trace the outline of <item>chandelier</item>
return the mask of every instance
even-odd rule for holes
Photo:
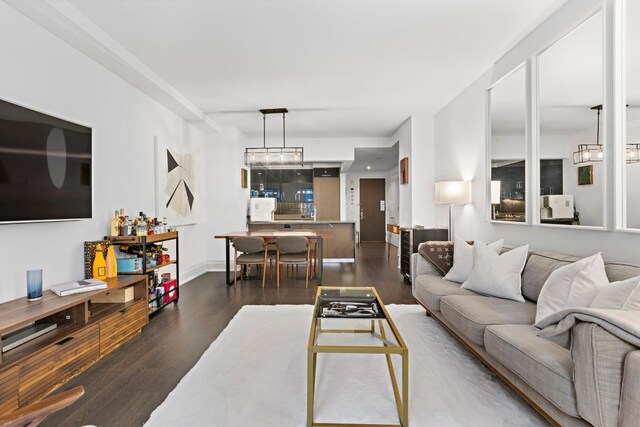
[[[573,164],[580,164],[594,162],[602,162],[604,158],[603,148],[600,142],[600,114],[602,109],[602,105],[598,105],[590,108],[597,111],[597,129],[596,144],[578,144],[578,150],[573,153]]]
[[[595,162],[602,162],[604,159],[603,147],[599,140],[600,132],[600,114],[603,107],[601,104],[590,108],[597,111],[597,131],[596,144],[578,144],[578,150],[573,153],[573,164],[579,164]],[[625,159],[626,163],[636,163],[640,162],[640,143],[627,143],[625,146]]]
[[[303,160],[303,147],[286,147],[285,126],[286,114],[289,111],[285,108],[277,108],[275,109],[259,109],[263,116],[263,147],[249,147],[245,149],[244,160],[244,164],[249,167],[264,166],[291,166],[298,165],[302,166]],[[282,147],[266,147],[266,114],[282,114],[282,132],[283,134]]]

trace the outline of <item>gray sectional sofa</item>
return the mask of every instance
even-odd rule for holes
[[[550,339],[539,337],[533,327],[536,311],[536,303],[542,287],[549,274],[557,268],[576,261],[581,258],[548,252],[530,251],[528,260],[522,274],[522,291],[525,303],[485,296],[461,288],[459,283],[447,281],[419,254],[412,254],[411,277],[413,296],[437,320],[553,424],[565,426],[640,426],[640,350],[615,336],[595,323],[579,322],[569,333]],[[640,267],[613,263],[605,263],[610,282],[640,276]]]

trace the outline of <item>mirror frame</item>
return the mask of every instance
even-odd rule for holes
[[[610,143],[607,115],[607,80],[608,76],[607,63],[607,25],[604,7],[599,7],[579,23],[571,28],[535,53],[531,59],[532,71],[531,89],[532,93],[532,110],[535,114],[532,146],[534,148],[532,156],[534,174],[533,178],[535,194],[540,195],[540,176],[541,146],[540,103],[539,57],[559,42],[564,39],[601,12],[603,49],[602,54],[602,88],[603,98],[602,103],[604,112],[601,122],[601,137],[605,153],[605,157],[603,161],[603,169],[602,210],[603,225],[566,225],[542,223],[540,212],[540,199],[536,196],[532,202],[532,224],[542,227],[569,229],[596,230],[606,230],[608,210],[607,197],[607,170],[612,163],[611,146],[615,144]]]
[[[528,58],[491,83],[491,84],[485,91],[485,197],[485,219],[491,223],[519,225],[531,225],[531,206],[530,197],[526,196],[531,190],[531,181],[530,177],[531,171],[530,163],[531,141],[531,108],[529,84],[530,80],[530,61]],[[525,151],[523,159],[525,161],[525,221],[521,222],[496,220],[491,217],[491,183],[492,155],[491,144],[492,133],[491,120],[492,116],[491,103],[491,91],[504,81],[516,73],[522,69],[525,74],[525,84],[523,88],[525,96]]]

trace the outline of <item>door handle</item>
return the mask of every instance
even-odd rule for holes
[[[360,220],[363,221],[364,219],[364,214],[363,210],[361,210],[360,215]]]

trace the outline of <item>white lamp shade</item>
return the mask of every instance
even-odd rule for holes
[[[491,204],[500,204],[500,203],[501,181],[491,181]]]
[[[471,181],[441,181],[435,183],[435,200],[437,204],[467,204],[471,203]]]

